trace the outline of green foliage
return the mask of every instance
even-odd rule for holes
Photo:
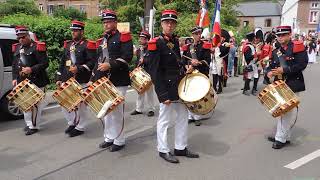
[[[71,7],[70,7],[66,9],[64,8],[58,8],[54,10],[53,15],[55,17],[61,17],[66,19],[75,20],[83,21],[87,19],[87,17],[86,13],[82,12],[75,8]]]
[[[0,17],[2,16],[11,15],[19,13],[22,13],[30,15],[40,15],[41,13],[40,11],[33,0],[7,0],[6,2],[0,3],[1,4],[0,9]]]

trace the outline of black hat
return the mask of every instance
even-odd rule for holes
[[[225,38],[225,42],[229,42],[230,40],[230,35],[228,31],[224,29],[221,29],[221,37],[224,37]]]
[[[108,9],[107,10],[103,10],[101,14],[101,19],[102,21],[106,19],[110,20],[114,20],[117,21],[117,17],[116,12]]]
[[[193,34],[198,32],[202,32],[203,28],[198,26],[195,27],[190,30],[190,32]]]
[[[277,26],[275,30],[276,35],[283,34],[287,34],[292,32],[291,26]]]
[[[251,41],[249,42],[253,41],[254,37],[255,37],[255,33],[254,32],[250,32],[246,34],[246,39],[247,37],[248,41]]]
[[[70,29],[75,30],[84,30],[85,23],[81,22],[82,21],[73,20],[71,23]]]
[[[139,35],[139,37],[143,37],[148,39],[148,41],[151,37],[151,35],[146,31],[141,31]]]
[[[161,21],[168,20],[172,20],[177,21],[177,12],[174,10],[164,10],[162,13],[161,17]]]

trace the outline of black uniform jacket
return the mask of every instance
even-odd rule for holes
[[[94,41],[82,40],[76,43],[77,42],[70,40],[68,40],[64,42],[64,50],[63,54],[61,58],[60,65],[57,74],[57,81],[61,81],[64,82],[68,80],[69,78],[74,77],[80,83],[86,83],[90,80],[91,72],[95,64],[96,58],[96,44]],[[76,62],[74,65],[76,66],[78,71],[75,75],[69,71],[70,66],[73,65],[71,60],[70,53],[70,47],[75,44],[75,52]]]
[[[46,51],[46,47],[45,43],[41,42],[37,42],[31,41],[31,44],[28,46],[23,46],[19,43],[13,44],[12,49],[14,57],[13,56],[12,71],[12,76],[13,80],[17,80],[18,84],[22,81],[27,78],[28,79],[37,86],[39,87],[43,87],[49,84],[49,79],[47,74],[46,69],[49,65]],[[29,75],[19,75],[22,73],[18,73],[21,71],[22,67],[30,67],[32,71],[33,72]],[[24,62],[20,58],[20,52],[24,52],[25,62]]]
[[[194,44],[195,55],[196,53],[197,60],[201,62],[201,64],[197,66],[194,66],[194,69],[196,69],[200,72],[208,76],[209,72],[209,67],[211,60],[211,53],[210,51],[211,45],[212,44],[201,41],[195,45]],[[192,56],[190,50],[190,45],[192,44],[187,44],[189,45],[185,45],[182,49],[183,51],[183,55],[192,58]],[[184,64],[191,64],[190,60],[184,57],[182,57]]]
[[[286,49],[285,50],[282,46],[278,49],[273,50],[270,65],[268,69],[268,71],[275,68],[280,67],[280,62],[279,55],[284,55],[285,65],[283,68],[284,69],[284,73],[283,73],[286,84],[291,88],[293,92],[300,92],[305,90],[305,85],[304,80],[303,71],[306,67],[308,63],[308,56],[305,48],[302,41],[290,41]]]
[[[179,42],[176,36],[173,36],[170,38],[162,34],[161,36],[153,39],[149,41],[148,46],[149,53],[148,57],[150,68],[150,74],[152,78],[153,83],[155,86],[155,90],[159,100],[162,103],[167,100],[175,101],[179,99],[178,92],[178,86],[181,79],[184,74],[183,72],[183,63],[181,60]]]
[[[98,66],[99,58],[101,59],[103,55],[102,49],[104,38],[99,39],[96,43],[97,45],[97,61],[94,68],[90,81],[96,81],[101,78],[105,76],[106,77],[110,77],[110,81],[116,86],[126,86],[130,85],[129,68],[128,63],[132,61],[133,55],[133,44],[131,34],[130,32],[120,32],[116,30],[109,33],[107,33],[103,36],[107,39],[109,57],[111,61],[109,62],[111,67],[110,71],[97,71]]]

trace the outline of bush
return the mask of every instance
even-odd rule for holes
[[[64,19],[75,20],[84,21],[88,18],[87,17],[86,13],[82,12],[75,8],[71,7],[70,7],[66,9],[64,8],[56,8],[58,9],[54,10],[53,15],[55,17],[66,18]]]
[[[19,13],[22,13],[30,15],[40,15],[41,13],[41,12],[36,5],[33,0],[7,0],[6,2],[2,2],[0,8],[0,17],[2,16],[11,15]]]

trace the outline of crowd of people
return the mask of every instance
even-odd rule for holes
[[[316,53],[316,43],[310,41],[307,51],[302,41],[292,40],[291,26],[283,26],[275,27],[273,31],[263,33],[260,28],[251,33],[250,31],[238,46],[232,32],[222,29],[219,44],[214,44],[208,39],[201,39],[203,29],[197,26],[189,29],[191,38],[187,38],[182,44],[175,32],[178,16],[176,10],[164,10],[161,15],[161,34],[153,39],[147,31],[142,31],[139,35],[139,48],[134,49],[132,38],[130,32],[119,32],[117,28],[117,13],[111,10],[103,10],[101,19],[105,32],[101,38],[95,41],[86,40],[84,35],[85,23],[78,21],[72,21],[71,26],[72,40],[64,41],[64,50],[57,73],[56,84],[60,87],[71,78],[75,78],[77,82],[83,86],[89,86],[104,77],[108,78],[117,89],[121,96],[125,96],[128,87],[131,83],[129,73],[129,64],[132,60],[133,56],[137,56],[136,67],[141,67],[150,75],[153,85],[144,94],[139,94],[136,103],[136,108],[132,111],[131,115],[143,114],[147,109],[147,116],[154,116],[156,103],[153,98],[157,96],[159,103],[159,115],[157,123],[157,149],[160,157],[171,163],[179,163],[177,156],[184,156],[188,158],[199,158],[198,154],[188,150],[188,122],[193,122],[197,126],[201,125],[201,119],[212,117],[213,110],[207,114],[195,114],[182,103],[179,97],[178,86],[182,78],[196,70],[207,77],[212,77],[212,85],[217,94],[223,93],[223,88],[227,87],[228,78],[242,74],[244,83],[242,91],[244,95],[257,95],[259,78],[263,77],[265,85],[282,78],[296,94],[305,90],[304,81],[302,73],[308,62],[308,54]],[[49,66],[44,43],[31,40],[27,27],[19,26],[16,31],[19,42],[13,46],[14,57],[13,70],[13,86],[28,78],[33,83],[40,88],[44,88],[49,82],[45,69]],[[102,118],[104,126],[103,140],[99,147],[103,149],[108,147],[112,153],[123,149],[125,145],[125,135],[123,130],[125,125],[124,106],[125,102],[122,102]],[[62,107],[62,111],[67,121],[67,126],[65,133],[72,137],[83,135],[87,123],[86,106],[82,101],[76,110],[70,112]],[[278,120],[277,133],[268,139],[273,142],[273,149],[279,149],[290,143],[290,122],[296,113],[292,110]],[[24,129],[26,135],[31,135],[38,132],[42,106],[41,102],[24,114],[26,125]],[[167,141],[168,131],[170,121],[175,121],[175,134],[174,149],[172,154]],[[252,80],[253,87],[249,88]]]

